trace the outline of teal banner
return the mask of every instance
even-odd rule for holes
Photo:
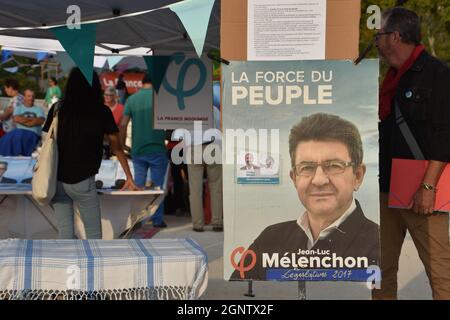
[[[167,70],[167,68],[171,61],[172,57],[170,56],[143,56],[144,59],[147,66],[147,70],[151,78],[153,83],[153,87],[154,87],[157,93],[158,93],[162,83]]]
[[[191,39],[197,54],[199,58],[202,54],[207,31],[211,13],[214,4],[214,0],[187,0],[170,5],[170,9],[176,13],[182,22]]]
[[[109,56],[108,58],[107,56],[108,67],[111,69],[125,57],[122,56]]]
[[[94,56],[96,37],[96,24],[82,24],[79,29],[70,29],[65,26],[50,29],[68,54],[72,59],[74,63],[78,66],[89,83],[92,85]]]

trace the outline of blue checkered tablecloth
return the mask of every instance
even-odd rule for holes
[[[33,240],[11,239],[0,241],[0,299],[49,299],[62,296],[69,299],[74,297],[92,299],[197,299],[206,288],[208,279],[207,264],[207,257],[202,249],[193,239],[138,239],[116,240]]]

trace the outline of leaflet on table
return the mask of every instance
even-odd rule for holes
[[[0,184],[30,184],[32,178],[33,172],[33,168],[36,161],[35,159],[27,157],[0,157]]]
[[[7,190],[17,190],[30,189],[34,166],[36,162],[36,158],[26,157],[0,157],[0,189]],[[116,188],[116,182],[121,179],[126,180],[126,176],[120,164],[117,160],[102,160],[102,162],[98,173],[95,177],[98,189],[105,189]],[[128,163],[131,172],[134,178],[134,170],[132,162],[129,159]],[[148,173],[148,179],[150,177],[150,173]]]
[[[116,176],[118,163],[116,161],[110,160],[102,160],[102,162],[98,173],[95,177],[96,182],[97,181],[101,181],[101,188],[106,189],[108,189],[114,187],[116,183]],[[99,188],[100,187],[97,182],[97,188]]]
[[[116,181],[121,180],[126,180],[126,176],[125,172],[119,162],[117,166]],[[133,164],[131,160],[128,160],[128,165],[130,169],[131,173],[133,177],[135,176],[134,171],[134,169]]]
[[[98,174],[96,176],[95,181],[101,181],[102,185],[101,189],[120,189],[120,183],[117,182],[121,180],[126,181],[126,174],[118,160],[103,160]],[[128,160],[128,165],[132,175],[134,179],[135,177],[134,168],[131,160]],[[150,180],[150,170],[146,177]]]

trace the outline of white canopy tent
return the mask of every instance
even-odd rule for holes
[[[188,54],[195,54],[195,49],[183,24],[175,13],[166,6],[181,1],[175,0],[32,0],[21,0],[17,1],[5,0],[0,0],[0,42],[0,46],[6,45],[10,47],[34,50],[50,50],[58,52],[64,51],[52,32],[48,27],[65,25],[70,14],[67,13],[67,8],[72,5],[78,5],[81,10],[81,23],[96,22],[96,46],[95,53],[100,55],[141,56],[151,54],[163,55],[181,52]],[[218,49],[220,41],[220,0],[216,0],[210,18],[203,52],[205,53],[212,49]],[[163,197],[158,198],[161,202]],[[95,21],[99,19],[107,20]]]
[[[58,52],[64,52],[64,49],[58,40],[39,38],[29,38],[9,36],[0,36],[0,45],[2,46],[2,50],[8,50],[20,52],[39,52],[43,51],[55,54]],[[123,49],[129,46],[117,44],[103,43],[99,46],[95,46],[95,55],[105,55],[110,56],[112,55],[111,51],[104,48],[106,46],[122,50],[119,55],[134,56],[142,56],[151,54],[151,48],[145,47],[140,47],[128,50]]]
[[[30,38],[47,39],[55,39],[53,33],[47,27],[65,25],[70,15],[67,12],[67,8],[72,5],[80,6],[81,19],[82,23],[97,21],[97,29],[96,44],[108,52],[104,54],[119,53],[121,56],[123,51],[140,47],[149,47],[156,55],[167,54],[179,51],[187,53],[195,53],[194,47],[184,27],[177,15],[166,6],[181,1],[167,0],[136,0],[132,1],[118,0],[24,0],[18,1],[0,0],[0,35]],[[220,32],[220,0],[216,0],[212,11],[205,42],[204,52],[219,48]],[[112,43],[126,46],[121,48],[108,45]],[[42,46],[50,47],[49,43],[42,42]],[[36,46],[26,48],[38,49],[43,48]]]
[[[1,49],[9,51],[14,55],[32,58],[36,58],[36,54],[44,52],[52,56],[61,63],[61,61],[66,61],[71,67],[75,64],[68,62],[72,60],[66,56],[65,51],[59,41],[51,39],[14,37],[12,36],[0,36]],[[118,65],[125,65],[129,68],[147,69],[146,65],[142,57],[148,55],[152,55],[152,49],[144,46],[132,49],[121,51],[120,55],[113,55],[120,58]],[[95,46],[94,68],[103,68],[108,58],[112,56],[111,51],[99,46]],[[119,49],[126,48],[126,45],[112,44],[107,43],[101,45]]]
[[[41,50],[35,49],[31,49],[18,47],[14,47],[2,46],[2,50],[12,51],[13,54],[19,54],[22,56],[28,57],[31,58],[35,58],[37,52],[38,53],[45,52],[45,53],[52,54],[56,54],[56,51],[49,50],[45,49],[46,50],[40,49]]]

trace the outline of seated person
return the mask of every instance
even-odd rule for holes
[[[5,135],[0,139],[0,155],[7,156],[31,156],[32,153],[36,148],[41,138],[41,126],[45,120],[45,115],[42,109],[38,106],[34,106],[34,92],[28,88],[24,93],[24,101],[23,105],[19,105],[14,109],[13,118],[16,128]]]

